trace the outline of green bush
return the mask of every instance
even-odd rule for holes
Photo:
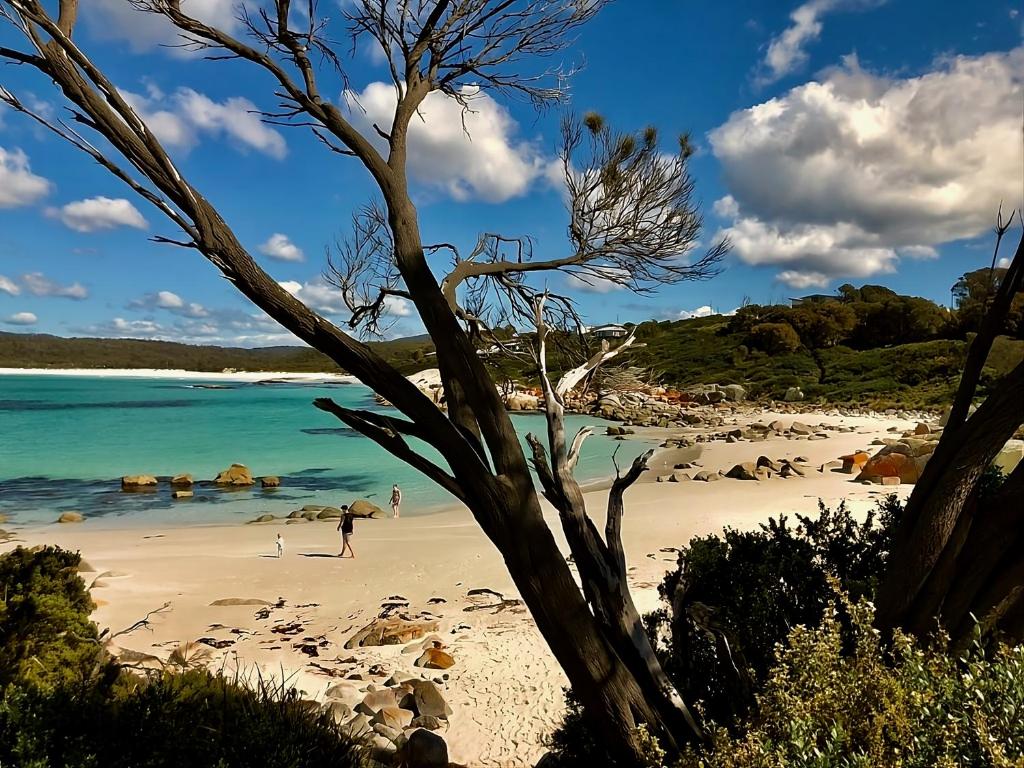
[[[0,703],[0,764],[36,768],[261,768],[268,765],[277,768],[356,768],[364,764],[360,749],[344,736],[329,714],[298,699],[281,685],[238,683],[201,669],[165,674],[149,680],[125,673],[113,686],[88,685],[82,686],[63,685],[52,689],[12,688]]]
[[[79,554],[52,547],[27,549],[20,546],[0,558],[0,693],[15,680],[47,687],[63,682],[81,681],[96,673],[103,663],[95,626],[88,617],[94,606],[78,572]]]
[[[819,628],[795,627],[786,646],[780,646],[778,660],[759,698],[758,714],[750,728],[740,737],[733,737],[724,729],[715,730],[713,750],[683,754],[679,768],[872,768],[879,765],[906,768],[1008,768],[1024,764],[1024,647],[999,647],[989,654],[974,646],[962,659],[950,654],[942,643],[924,650],[898,632],[891,647],[883,647],[879,634],[872,626],[874,610],[866,600],[854,605],[844,601],[841,614],[851,618],[853,641],[837,610],[828,612]]]
[[[752,327],[745,341],[747,346],[772,354],[776,354],[793,352],[800,348],[801,344],[800,336],[788,322],[761,323]]]

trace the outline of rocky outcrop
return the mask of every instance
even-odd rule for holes
[[[424,619],[416,620],[396,616],[384,619],[376,619],[351,637],[345,644],[346,649],[369,646],[394,645],[403,645],[423,637],[429,633],[438,631],[439,625],[437,620]]]
[[[241,486],[250,486],[256,483],[249,469],[244,465],[235,463],[225,470],[219,473],[214,480],[215,483],[220,485]]]
[[[156,477],[151,475],[135,475],[133,476],[123,476],[121,479],[121,488],[128,491],[139,490],[153,489],[157,486],[158,482]]]
[[[383,509],[365,499],[359,499],[350,503],[349,508],[349,513],[353,516],[359,518],[375,518],[384,517],[385,513]]]

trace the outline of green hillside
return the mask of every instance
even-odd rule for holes
[[[227,368],[249,371],[311,372],[336,372],[340,369],[329,358],[307,347],[284,346],[255,349],[181,344],[176,342],[122,339],[66,338],[42,334],[16,334],[0,332],[0,367],[27,368],[73,368],[182,369],[200,371],[219,372]],[[426,356],[433,348],[427,337],[413,337],[406,339],[371,343],[383,357],[408,373],[427,367]]]

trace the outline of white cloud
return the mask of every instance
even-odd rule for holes
[[[847,57],[843,66],[825,73],[821,82],[810,82],[766,102],[733,114],[726,123],[709,133],[711,146],[721,165],[729,196],[717,202],[714,209],[733,220],[721,233],[731,237],[734,254],[747,264],[779,266],[787,274],[786,284],[822,285],[825,278],[862,277],[895,271],[901,257],[935,258],[937,244],[976,236],[990,229],[1001,201],[1005,207],[1020,207],[1022,156],[1019,106],[1024,96],[1024,47],[1009,52],[943,60],[928,74],[903,79],[889,78],[862,71],[854,57]]]
[[[263,123],[254,104],[244,97],[232,97],[218,103],[205,95],[188,88],[181,88],[175,95],[175,100],[185,119],[199,130],[227,136],[243,148],[251,148],[277,159],[283,159],[287,154],[287,146],[282,135]]]
[[[302,283],[295,281],[282,281],[278,284],[291,295],[296,296],[302,288]]]
[[[268,240],[259,246],[260,252],[269,257],[277,260],[284,261],[300,262],[304,260],[304,255],[302,250],[291,242],[289,238],[284,234],[280,233],[273,233]]]
[[[425,185],[441,189],[456,200],[462,201],[477,198],[490,202],[500,202],[525,194],[534,180],[548,175],[550,164],[531,143],[514,139],[519,126],[505,108],[474,86],[465,86],[462,92],[469,104],[468,112],[454,99],[439,92],[430,93],[410,124],[409,139],[409,170],[415,180]],[[394,86],[374,81],[361,92],[345,91],[343,98],[360,128],[383,148],[387,144],[372,130],[374,124],[387,131],[394,117],[396,98]]]
[[[623,268],[608,266],[590,268],[596,273],[587,275],[570,274],[566,275],[566,283],[572,288],[583,292],[603,294],[623,289],[627,287],[620,282],[629,278],[629,272]]]
[[[756,79],[762,84],[771,83],[802,67],[807,61],[808,57],[806,47],[820,38],[823,27],[822,18],[829,13],[846,10],[864,10],[882,5],[887,0],[811,0],[796,8],[790,15],[791,24],[769,43],[763,63],[763,70]]]
[[[184,116],[167,108],[161,104],[163,94],[158,91],[152,92],[147,96],[124,90],[120,90],[121,95],[138,116],[142,119],[160,142],[166,147],[187,150],[192,148],[197,142],[197,137],[193,127]]]
[[[200,304],[186,301],[179,295],[170,291],[163,290],[153,293],[146,294],[142,298],[130,301],[127,308],[135,310],[154,310],[161,309],[183,317],[196,319],[210,317],[210,311]]]
[[[88,233],[125,226],[146,230],[148,222],[129,200],[121,198],[113,199],[103,196],[99,196],[66,204],[59,209],[49,208],[46,214],[59,220],[68,227],[79,232]]]
[[[41,272],[22,274],[21,281],[28,292],[37,297],[51,297],[68,298],[74,300],[85,300],[89,294],[88,289],[78,281],[68,285],[60,284],[48,278]]]
[[[296,281],[285,281],[278,283],[284,289],[314,310],[323,314],[348,317],[351,313],[344,301],[341,290],[320,276],[303,284]],[[386,296],[384,302],[384,314],[391,317],[401,318],[414,316],[414,305],[406,299],[398,296]]]
[[[798,289],[805,289],[813,287],[818,288],[826,288],[829,284],[831,280],[828,276],[819,272],[803,272],[796,270],[787,270],[779,273],[776,277],[777,281],[785,284],[790,287]]]
[[[692,310],[680,310],[674,315],[675,319],[687,319],[707,317],[718,314],[714,311],[710,305],[704,305]]]
[[[11,315],[4,320],[5,324],[23,326],[33,325],[37,323],[38,319],[34,313],[28,312],[19,312]]]
[[[117,40],[126,42],[133,52],[140,53],[163,46],[170,46],[164,49],[178,55],[191,55],[178,46],[182,41],[175,27],[162,15],[139,11],[123,0],[91,0],[83,5],[83,14],[92,34],[102,40]],[[181,6],[183,11],[210,25],[228,32],[236,32],[240,25],[233,0],[182,0]]]
[[[50,191],[51,185],[48,180],[31,172],[27,155],[19,149],[9,150],[0,147],[0,208],[12,208],[31,204],[43,197]]]
[[[20,294],[21,290],[15,281],[3,275],[0,275],[0,291],[12,296],[16,296]]]
[[[713,212],[721,218],[730,219],[737,217],[739,213],[739,206],[735,199],[732,195],[727,195],[713,202]]]

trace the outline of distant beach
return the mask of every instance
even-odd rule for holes
[[[357,382],[356,377],[339,373],[251,371],[224,371],[218,372],[196,371],[181,369],[119,369],[97,368],[75,369],[45,368],[0,368],[0,376],[55,376],[117,378],[154,378],[249,382],[267,380]]]

